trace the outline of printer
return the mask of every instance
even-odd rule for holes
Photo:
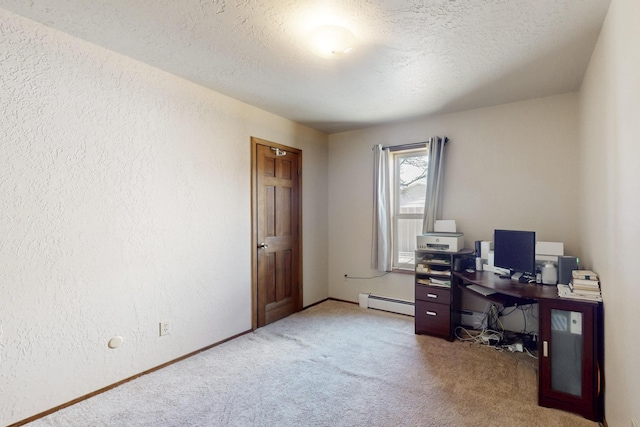
[[[417,235],[417,250],[426,250],[448,252],[458,252],[464,248],[464,238],[463,233],[443,232],[433,232]]]

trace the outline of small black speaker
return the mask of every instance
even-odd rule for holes
[[[476,240],[475,243],[475,251],[476,257],[481,257],[481,242],[480,240]]]
[[[577,257],[567,256],[558,256],[558,284],[569,284],[571,280],[572,275],[572,271],[579,269],[579,261]]]

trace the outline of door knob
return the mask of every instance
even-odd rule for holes
[[[268,245],[264,243],[262,243],[258,245],[258,249],[267,249],[268,247]]]

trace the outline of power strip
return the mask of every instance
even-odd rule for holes
[[[522,343],[517,343],[509,345],[506,347],[509,351],[514,352],[523,352],[523,347]]]
[[[500,342],[500,338],[493,336],[491,336],[481,335],[480,338],[484,344],[492,346],[497,346]]]

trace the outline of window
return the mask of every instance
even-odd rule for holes
[[[392,188],[393,208],[392,212],[393,220],[393,269],[414,269],[414,252],[416,248],[416,236],[422,233],[427,177],[428,156],[425,149],[401,151],[392,152]]]

